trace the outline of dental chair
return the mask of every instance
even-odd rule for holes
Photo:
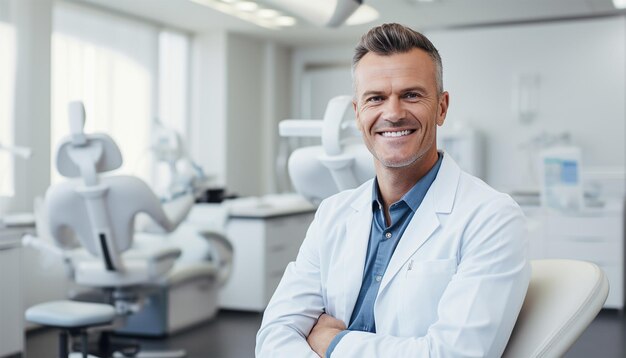
[[[212,318],[217,313],[219,300],[218,291],[228,280],[232,271],[233,247],[225,234],[225,225],[222,216],[228,213],[224,210],[216,210],[208,217],[203,213],[198,213],[198,207],[194,206],[189,214],[174,231],[165,235],[152,233],[147,228],[138,228],[133,245],[136,249],[175,246],[181,250],[181,255],[160,285],[159,289],[149,297],[140,312],[128,317],[125,325],[117,330],[118,333],[146,336],[162,336],[171,334]],[[156,191],[162,202],[167,205],[191,194],[195,198],[202,196],[207,187],[209,179],[200,166],[195,163],[185,148],[183,139],[176,131],[156,120],[153,124],[151,152],[157,163],[166,164],[170,175],[159,176],[153,186],[163,189]]]
[[[607,298],[609,287],[606,275],[596,264],[575,260],[553,260],[531,260],[532,275],[526,297],[503,356],[513,358],[558,357],[563,356],[598,314]],[[351,97],[341,96],[332,99],[329,103],[323,120],[284,120],[279,123],[279,134],[286,137],[321,137],[323,145],[300,148],[291,153],[288,163],[289,176],[296,191],[315,204],[339,191],[356,187],[375,175],[371,156],[362,141],[355,139],[358,133],[349,127],[347,112]]]
[[[604,272],[595,264],[588,262],[573,260],[555,259],[531,260],[532,274],[527,294],[515,326],[504,353],[502,357],[561,357],[566,353],[597,315],[605,303],[609,290],[608,280]]]
[[[110,338],[109,330],[118,327],[142,308],[142,300],[160,286],[167,278],[182,250],[172,245],[145,245],[139,248],[134,247],[136,216],[142,213],[144,230],[161,234],[176,229],[193,205],[193,195],[183,196],[164,207],[148,185],[136,177],[104,174],[120,167],[122,163],[121,153],[112,138],[105,134],[85,134],[83,130],[85,119],[84,106],[79,102],[74,102],[69,105],[71,135],[63,140],[57,151],[56,164],[59,173],[69,180],[51,186],[46,193],[44,205],[47,216],[47,229],[56,246],[56,251],[61,254],[69,267],[70,275],[77,285],[98,289],[102,294],[101,303],[64,300],[40,304],[29,308],[25,315],[28,321],[42,325],[59,328],[59,357],[66,358],[72,348],[68,344],[68,336],[80,336],[82,357],[87,357],[88,350],[87,333],[96,327],[109,329],[100,336],[98,351],[104,357],[113,356],[115,351],[125,356],[150,357],[184,357],[186,352],[180,350],[153,355],[148,352],[140,352],[136,344],[114,344]]]
[[[323,119],[319,120],[288,119],[279,122],[279,134],[283,137],[298,137],[321,138],[321,145],[304,147],[294,150],[289,157],[287,166],[290,179],[296,191],[316,206],[324,199],[340,191],[356,187],[374,176],[374,167],[371,155],[363,144],[360,132],[356,129],[352,106],[352,96],[337,96],[330,100],[325,111]]]

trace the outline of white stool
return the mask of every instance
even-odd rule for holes
[[[114,307],[107,304],[82,302],[62,300],[63,301],[53,301],[40,304],[31,307],[26,311],[25,316],[28,321],[42,325],[60,329],[59,340],[59,358],[67,358],[69,353],[68,344],[68,334],[72,336],[80,335],[82,340],[81,344],[82,358],[88,358],[88,341],[86,328],[110,324],[113,320],[116,314]]]

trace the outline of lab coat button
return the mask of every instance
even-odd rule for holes
[[[385,235],[386,238],[388,239],[392,237],[392,234],[389,232],[388,231]]]

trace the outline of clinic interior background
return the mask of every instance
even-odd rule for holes
[[[245,31],[220,28],[220,22],[201,30],[182,19],[175,23],[105,7],[98,1],[0,0],[0,144],[30,146],[34,154],[28,161],[0,153],[2,212],[30,211],[35,197],[42,194],[55,176],[51,159],[57,141],[67,132],[67,101],[83,98],[87,112],[87,130],[107,131],[118,142],[126,159],[123,170],[151,179],[157,174],[147,158],[150,125],[155,116],[182,133],[191,156],[213,177],[213,183],[241,196],[258,195],[287,191],[289,185],[277,160],[283,157],[288,143],[277,136],[278,121],[288,118],[322,118],[326,103],[332,96],[351,93],[350,62],[355,42],[371,24],[359,26],[339,36],[329,36],[332,30],[320,29],[318,36],[292,38],[267,31]],[[583,171],[623,177],[625,163],[626,19],[623,12],[605,16],[577,16],[567,19],[545,19],[538,21],[493,21],[486,25],[413,27],[426,33],[437,46],[443,58],[445,89],[451,93],[451,106],[442,132],[458,126],[475,128],[484,143],[481,171],[476,173],[494,187],[508,192],[533,191],[539,187],[532,159],[544,145],[568,139],[582,150]],[[518,100],[520,89],[533,98],[521,109]],[[144,0],[135,7],[150,6]]]

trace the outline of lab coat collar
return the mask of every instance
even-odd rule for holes
[[[459,167],[447,153],[443,153],[443,160],[437,176],[398,244],[383,278],[379,291],[379,295],[385,288],[409,258],[428,240],[440,224],[437,214],[449,214],[452,210],[461,171]],[[371,187],[375,183],[370,180],[354,191],[355,197],[351,205],[354,210],[347,219],[346,235],[347,247],[353,248],[347,252],[345,260],[345,275],[344,288],[346,286],[343,316],[345,323],[350,319],[361,286],[363,275],[372,219],[371,200]]]
[[[450,213],[452,209],[461,171],[460,167],[448,154],[443,151],[439,151],[444,156],[439,171],[435,180],[432,184],[426,196],[436,197],[434,209],[438,213]],[[372,185],[374,185],[374,179],[369,180],[356,190],[358,196],[351,204],[352,208],[357,211],[367,210],[371,210],[371,201]],[[449,188],[455,188],[454,192]]]
[[[379,295],[383,292],[391,280],[400,270],[409,259],[426,242],[431,238],[433,234],[440,225],[438,214],[449,214],[452,210],[453,205],[459,182],[461,171],[459,167],[450,156],[444,153],[443,161],[437,177],[431,186],[424,199],[402,236],[396,248],[384,275],[379,290]]]

